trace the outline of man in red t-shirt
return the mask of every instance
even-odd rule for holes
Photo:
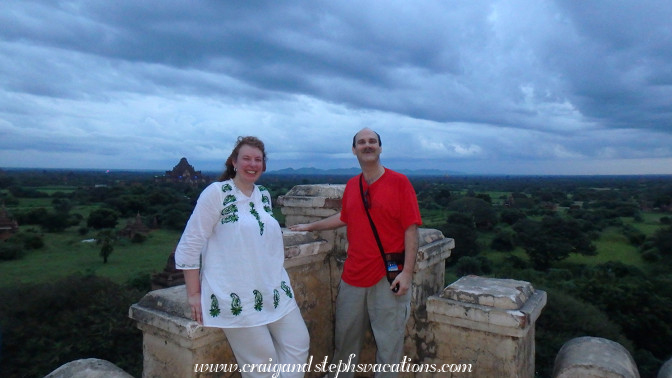
[[[339,377],[353,377],[369,321],[377,344],[376,364],[397,364],[401,362],[405,325],[410,314],[410,290],[418,245],[417,227],[422,224],[415,191],[406,176],[383,167],[380,158],[382,147],[379,134],[367,128],[359,131],[353,139],[352,151],[359,161],[362,173],[348,180],[343,196],[341,212],[325,219],[308,224],[293,225],[289,228],[294,231],[309,231],[333,229],[347,225],[348,249],[336,303],[335,351],[332,364],[349,364],[347,372],[339,371]],[[384,262],[366,212],[367,207],[385,253],[405,251],[404,269],[390,284],[387,280]],[[379,376],[395,377],[399,373],[388,372],[375,374]]]

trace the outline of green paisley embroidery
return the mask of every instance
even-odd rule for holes
[[[263,235],[264,231],[264,223],[260,221],[260,216],[255,207],[254,203],[250,202],[250,211],[253,216],[257,219],[260,229],[260,235]]]
[[[238,215],[234,213],[224,218],[222,218],[221,222],[222,224],[226,223],[230,223],[238,221]]]
[[[279,304],[280,298],[280,297],[279,293],[277,289],[274,289],[273,292],[273,300],[274,308],[277,308]]]
[[[225,216],[229,214],[238,212],[238,208],[237,208],[236,204],[231,204],[223,209],[221,213],[221,215],[223,215]]]
[[[265,186],[261,185],[257,185],[258,189],[261,191],[268,191],[268,190]]]
[[[262,201],[264,209],[266,212],[272,215],[272,209],[270,205],[271,204],[270,200],[267,196],[263,195],[262,197]]]
[[[291,290],[288,285],[287,285],[285,281],[282,281],[281,283],[281,287],[285,293],[289,298],[292,298],[293,296]]]
[[[255,289],[253,292],[255,298],[255,302],[254,309],[257,311],[261,311],[263,307],[263,297],[261,293],[257,290]]]
[[[223,202],[224,207],[225,206],[228,205],[228,204],[236,201],[236,197],[234,195],[230,194],[226,196]]]
[[[221,215],[225,217],[221,219],[221,224],[235,222],[239,220],[238,214],[238,208],[236,204],[232,203],[224,208],[221,212]],[[234,196],[227,196],[228,200],[228,197],[233,197],[235,202],[235,198]],[[227,201],[227,200],[225,200],[225,205]]]
[[[215,295],[213,293],[210,298],[211,298],[211,305],[210,310],[209,312],[212,317],[217,317],[220,313],[221,312],[219,306],[218,301]]]
[[[221,189],[222,189],[223,193],[224,192],[232,191],[233,189],[230,184],[226,183],[228,184],[224,184]]]
[[[231,306],[231,312],[234,316],[238,316],[242,311],[242,308],[240,299],[238,295],[234,293],[231,293],[230,295],[232,299]]]

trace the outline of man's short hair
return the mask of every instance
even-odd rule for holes
[[[376,135],[378,140],[379,146],[381,146],[382,148],[382,143],[380,135],[376,132],[372,130]],[[356,147],[356,137],[359,132],[353,136],[353,141],[352,146],[353,148]]]

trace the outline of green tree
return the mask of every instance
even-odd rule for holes
[[[463,256],[472,256],[477,255],[480,249],[477,240],[478,236],[476,230],[472,217],[466,214],[454,213],[448,216],[446,224],[440,227],[440,231],[447,237],[453,238],[457,241],[454,249],[453,250],[453,256],[457,259]]]
[[[517,209],[505,209],[501,211],[500,216],[501,221],[506,224],[511,225],[515,224],[518,220],[525,218],[526,216],[523,212]]]
[[[114,249],[113,243],[117,240],[113,233],[113,230],[105,230],[98,233],[96,243],[101,246],[100,255],[103,259],[103,263],[107,263],[110,256]]]
[[[72,203],[69,199],[65,198],[61,198],[57,197],[52,200],[52,205],[54,209],[57,213],[66,214],[68,214],[72,208],[73,207]]]
[[[557,216],[549,216],[543,218],[541,222],[525,219],[518,222],[514,225],[514,229],[534,268],[538,270],[547,270],[555,262],[566,259],[572,253],[588,255],[596,255],[596,249],[587,235],[583,231],[579,223],[573,219],[565,220]]]
[[[460,258],[456,265],[456,272],[458,276],[463,276],[471,274],[478,275],[490,274],[492,271],[492,267],[490,261],[486,257],[482,256],[465,256]]]
[[[449,210],[464,214],[470,215],[472,217],[474,225],[478,228],[485,229],[491,229],[497,222],[497,215],[491,204],[481,198],[469,197],[465,197],[451,202],[448,207]]]
[[[87,220],[87,226],[97,229],[109,228],[113,228],[117,225],[118,217],[118,213],[112,209],[104,208],[100,208],[91,212]]]
[[[48,232],[61,232],[65,230],[69,225],[69,217],[67,213],[49,212],[42,218],[41,225],[44,230]]]
[[[492,241],[490,246],[493,250],[506,252],[515,250],[514,238],[514,234],[508,231],[499,231],[494,237]]]
[[[672,256],[672,227],[666,227],[658,230],[654,233],[653,237],[653,244],[658,250],[661,255]]]
[[[2,377],[43,377],[63,364],[79,359],[94,357],[111,361],[135,377],[142,376],[142,335],[128,315],[128,308],[139,300],[146,291],[140,292],[130,287],[124,287],[104,278],[75,275],[46,284],[16,285],[0,289],[0,325],[2,333]]]

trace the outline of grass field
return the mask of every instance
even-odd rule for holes
[[[435,209],[429,210],[425,209],[421,209],[421,218],[423,223],[422,227],[429,228],[437,228],[442,225],[446,223],[448,212],[447,210],[439,209]]]
[[[69,193],[74,192],[77,188],[76,186],[56,185],[52,186],[47,186],[35,187],[35,189],[41,192],[51,195],[56,192]]]
[[[573,254],[566,261],[569,263],[592,265],[601,264],[610,261],[617,261],[625,264],[634,266],[641,269],[645,267],[645,263],[637,247],[630,244],[625,236],[623,236],[617,228],[608,228],[601,233],[599,239],[593,242],[596,247],[598,254],[595,256],[588,256]]]
[[[576,254],[571,254],[569,258],[560,263],[560,265],[566,264],[593,265],[602,264],[611,261],[617,261],[627,265],[631,265],[644,270],[648,265],[642,258],[638,247],[631,245],[618,227],[611,227],[602,231],[598,239],[593,242],[597,250],[597,255],[593,256],[587,256]],[[483,233],[479,235],[479,243],[483,248],[483,254],[496,265],[502,263],[506,256],[512,254],[527,260],[527,256],[525,252],[522,248],[517,248],[512,252],[501,252],[490,250],[489,246],[492,239],[493,235],[489,233]],[[643,222],[636,222],[631,218],[623,218],[623,223],[631,225],[647,235],[648,237],[661,227],[660,220],[661,214],[657,213],[642,213]]]
[[[94,237],[93,232],[83,237],[72,231],[55,234],[45,234],[45,246],[41,249],[29,251],[22,259],[18,260],[0,262],[0,287],[8,287],[20,283],[43,283],[76,273],[93,273],[102,277],[107,277],[118,283],[124,283],[133,278],[143,275],[149,275],[163,270],[169,255],[173,250],[179,239],[180,234],[175,231],[156,230],[149,233],[147,240],[143,243],[132,243],[127,239],[121,239],[114,245],[114,250],[105,265],[99,254],[100,248],[95,242],[89,243],[81,241]]]

